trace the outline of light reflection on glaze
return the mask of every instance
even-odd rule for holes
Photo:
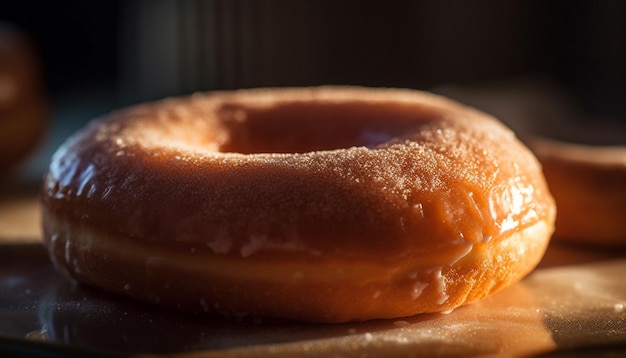
[[[94,178],[96,174],[95,166],[93,164],[89,164],[83,171],[79,173],[76,185],[78,188],[75,194],[79,196],[86,194],[89,198],[89,193],[93,193],[95,189],[92,187],[94,184]],[[86,187],[90,187],[86,193],[85,191]]]
[[[494,190],[489,197],[489,207],[494,218],[503,218],[495,223],[499,227],[500,235],[507,233],[530,224],[537,221],[539,217],[534,207],[536,205],[532,199],[536,196],[533,186],[527,184],[518,176],[509,181],[507,190]]]

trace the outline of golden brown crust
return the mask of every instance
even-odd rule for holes
[[[528,273],[539,263],[546,249],[551,228],[543,221],[516,232],[498,243],[469,252],[454,262],[444,260],[441,264],[423,265],[408,260],[391,264],[368,260],[355,261],[325,257],[306,261],[284,258],[280,260],[233,259],[209,252],[141,245],[131,240],[122,240],[44,213],[46,228],[54,228],[53,240],[47,244],[55,263],[78,280],[117,293],[127,295],[162,306],[189,312],[208,312],[240,317],[247,316],[276,317],[321,322],[361,321],[376,318],[393,318],[409,316],[419,313],[448,311],[465,304],[479,300],[517,281]]]
[[[626,246],[626,184],[626,148],[622,146],[600,146],[577,144],[542,138],[534,138],[528,142],[542,164],[544,173],[558,206],[558,213],[555,229],[555,239],[593,245]]]
[[[555,208],[536,160],[508,129],[486,115],[443,98],[419,91],[336,87],[235,91],[167,100],[118,112],[94,123],[66,143],[54,156],[43,191],[45,237],[55,261],[80,280],[146,300],[193,311],[204,310],[197,302],[217,303],[221,310],[329,322],[383,318],[452,309],[520,279],[538,263],[552,230]],[[129,290],[107,268],[114,255],[123,267],[132,260],[137,283],[146,278],[169,277],[185,284],[176,290],[190,294],[173,296],[167,289],[127,282]],[[148,256],[125,256],[125,248],[138,247]],[[277,280],[268,279],[270,272],[283,272]]]

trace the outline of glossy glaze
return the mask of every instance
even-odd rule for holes
[[[74,251],[83,256],[91,249],[88,237],[104,237],[114,245],[147,245],[146,249],[201,254],[208,260],[236,259],[265,265],[275,260],[323,265],[333,261],[349,267],[351,261],[384,268],[380,275],[410,276],[413,269],[428,277],[406,283],[408,296],[422,297],[423,282],[430,282],[426,296],[437,301],[443,310],[453,308],[464,301],[457,298],[448,303],[447,283],[459,275],[458,267],[484,264],[482,260],[510,261],[524,255],[526,246],[534,248],[528,265],[537,264],[552,229],[555,210],[536,159],[503,125],[486,115],[436,96],[414,91],[341,88],[262,90],[202,95],[144,105],[118,112],[96,121],[68,141],[55,153],[43,189],[46,237],[52,256],[77,277],[88,280],[71,258]],[[484,288],[487,293],[519,278],[533,267],[526,267],[494,281],[478,278],[471,285]],[[525,229],[540,235],[524,245]],[[502,257],[495,248],[509,247],[508,259]],[[57,232],[63,231],[62,245],[54,243]],[[475,272],[466,273],[473,277],[481,276]]]

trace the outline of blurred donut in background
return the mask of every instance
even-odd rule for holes
[[[47,116],[42,83],[42,77],[35,49],[23,33],[11,24],[0,22],[0,174],[4,173],[24,159],[34,150],[45,132]]]
[[[557,203],[558,210],[555,233],[555,239],[587,245],[626,247],[626,145],[599,145],[571,142],[540,137],[528,139],[528,144],[542,164],[545,177]]]

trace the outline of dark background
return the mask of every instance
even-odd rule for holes
[[[0,19],[17,25],[34,41],[41,55],[45,85],[52,104],[54,121],[80,125],[91,118],[115,108],[142,101],[207,90],[265,86],[292,86],[326,84],[348,84],[433,89],[450,84],[466,86],[530,77],[540,77],[560,86],[585,113],[623,120],[626,115],[626,1],[617,0],[579,1],[537,1],[515,0],[434,1],[280,0],[165,0],[87,1],[74,0],[44,1],[3,1],[0,5]]]
[[[428,88],[445,82],[466,83],[533,73],[548,74],[574,91],[591,110],[622,112],[626,85],[626,1],[566,1],[481,0],[475,1],[370,1],[340,0],[336,1],[290,0],[126,1],[22,1],[2,1],[0,19],[15,23],[35,41],[42,55],[48,89],[53,96],[90,90],[107,92],[113,102],[129,102],[201,90],[261,86],[325,84],[331,83]],[[165,71],[178,72],[174,83],[160,85],[159,76],[171,78]],[[151,91],[141,87],[136,81],[150,82]]]

